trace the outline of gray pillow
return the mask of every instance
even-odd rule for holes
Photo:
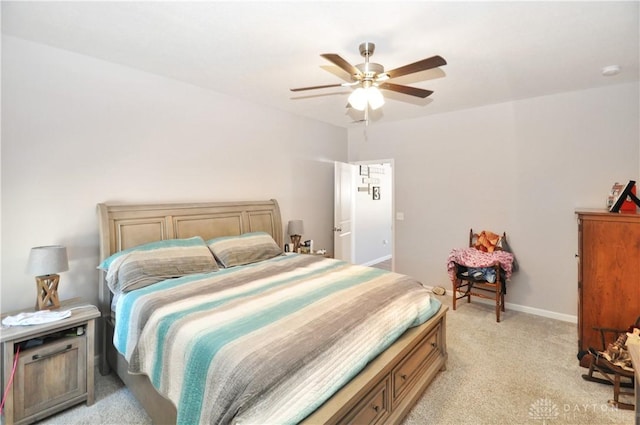
[[[125,292],[144,287],[163,280],[198,273],[204,273],[218,270],[218,266],[211,252],[201,237],[195,237],[186,239],[169,239],[142,245],[115,253],[100,264],[98,268],[106,271],[106,280],[111,291],[116,292],[120,291]]]
[[[272,258],[283,254],[282,250],[268,233],[262,232],[253,232],[236,236],[215,238],[206,242],[215,257],[225,268],[252,263]]]

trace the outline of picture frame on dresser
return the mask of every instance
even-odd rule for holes
[[[630,180],[618,193],[612,204],[609,209],[610,212],[616,213],[620,212],[621,208],[626,200],[628,199],[636,205],[636,207],[640,207],[640,199],[632,192],[636,182],[634,180]]]

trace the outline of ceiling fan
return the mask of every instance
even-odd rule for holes
[[[294,92],[335,87],[356,87],[349,97],[347,106],[361,111],[371,109],[376,110],[384,104],[384,98],[379,89],[388,90],[422,98],[428,97],[434,91],[387,82],[391,79],[442,66],[447,64],[444,58],[437,55],[385,72],[382,65],[369,62],[369,58],[374,54],[375,44],[370,42],[364,42],[359,45],[360,54],[364,57],[365,62],[354,66],[337,54],[329,53],[320,55],[351,75],[352,82],[337,84],[333,84],[296,88],[289,89]]]

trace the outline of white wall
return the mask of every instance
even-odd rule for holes
[[[613,181],[640,180],[640,152],[638,83],[530,99],[396,123],[369,125],[366,143],[360,126],[349,131],[349,154],[347,159],[345,130],[128,68],[14,38],[2,36],[2,275],[0,308],[4,311],[31,306],[34,302],[35,281],[24,271],[30,246],[59,243],[68,246],[71,270],[62,274],[60,297],[84,296],[94,302],[97,298],[97,226],[94,204],[106,201],[137,202],[255,199],[278,198],[285,222],[292,217],[305,219],[306,238],[313,238],[316,247],[332,247],[333,161],[363,161],[382,158],[395,159],[396,210],[405,214],[405,220],[396,222],[396,271],[416,276],[426,284],[449,286],[444,264],[450,248],[465,245],[468,228],[507,230],[522,268],[509,287],[507,302],[566,315],[576,315],[576,235],[575,207],[601,207]]]
[[[515,275],[508,287],[507,303],[523,306],[532,311],[571,320],[577,313],[577,226],[574,210],[579,207],[603,207],[613,181],[640,180],[639,85],[635,83],[529,99],[387,124],[370,124],[366,142],[362,128],[349,129],[349,160],[353,162],[377,158],[394,158],[395,164],[396,211],[405,213],[405,221],[396,221],[395,271],[415,276],[428,285],[441,285],[451,288],[446,269],[446,260],[451,248],[467,246],[469,227],[480,230],[506,231],[520,263],[521,271]]]
[[[355,207],[354,233],[355,255],[355,263],[369,265],[391,258],[392,250],[392,194],[393,188],[391,163],[377,163],[366,163],[366,165],[382,171],[384,173],[371,173],[369,178],[378,179],[379,183],[371,185],[380,187],[380,200],[373,200],[372,193],[356,191],[354,195]],[[363,183],[363,176],[357,176],[357,186],[363,187],[368,186]]]
[[[164,202],[263,199],[275,198],[279,201],[285,226],[290,218],[304,218],[307,237],[315,239],[317,247],[333,247],[333,160],[347,161],[347,135],[346,130],[232,98],[193,86],[114,64],[10,37],[2,36],[2,255],[1,307],[4,311],[33,306],[35,299],[35,279],[24,271],[31,246],[54,244],[67,245],[71,269],[61,275],[60,298],[83,296],[92,301],[97,301],[98,228],[95,209],[98,202]]]

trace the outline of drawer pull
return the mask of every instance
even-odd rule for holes
[[[431,345],[434,349],[437,345],[436,342],[431,342]]]
[[[372,407],[375,412],[378,413],[378,412],[380,408],[378,405],[373,405]]]
[[[72,344],[68,344],[66,347],[58,351],[44,355],[42,355],[36,354],[32,356],[32,360],[39,360],[53,356],[67,351],[71,349],[72,349]]]
[[[407,379],[407,375],[405,374],[401,374],[400,376],[402,380],[406,380]]]

